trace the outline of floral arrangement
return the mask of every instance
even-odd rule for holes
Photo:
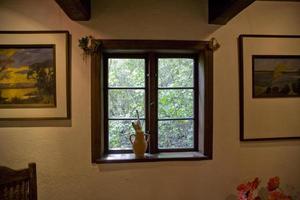
[[[277,177],[274,177],[270,178],[267,184],[267,194],[262,197],[264,195],[258,195],[257,189],[261,181],[257,177],[251,182],[249,182],[241,184],[237,187],[238,195],[238,200],[295,200],[297,199],[293,199],[290,195],[285,194],[281,188],[279,187],[280,183],[280,178],[276,176]]]
[[[85,56],[90,55],[98,50],[98,48],[100,45],[100,41],[96,40],[91,36],[85,36],[83,37],[78,40],[79,44],[78,45],[84,52],[84,54]]]

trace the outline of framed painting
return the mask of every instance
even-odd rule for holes
[[[270,35],[239,35],[239,74],[240,96],[240,141],[263,140],[294,139],[300,139],[300,125],[299,121],[300,117],[300,36]]]
[[[300,56],[286,55],[252,55],[252,63],[253,87],[252,85],[253,98],[257,98],[288,97],[300,97]]]
[[[65,31],[0,31],[0,120],[33,120],[70,119],[70,86],[69,63],[69,32]]]

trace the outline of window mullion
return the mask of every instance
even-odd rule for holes
[[[157,129],[157,63],[155,53],[149,53],[148,56],[149,56],[148,65],[148,78],[149,76],[148,87],[149,91],[148,93],[149,105],[148,103],[149,111],[149,116],[148,118],[150,138],[150,153],[157,153],[158,151],[158,145],[157,134],[158,136]]]

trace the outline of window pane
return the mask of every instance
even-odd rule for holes
[[[131,124],[132,122],[132,120],[109,120],[109,149],[112,150],[121,150],[132,149],[132,146],[129,140],[129,137],[130,135],[135,133],[135,132]],[[144,120],[141,120],[141,122],[143,126],[143,130],[145,130],[144,125]]]
[[[158,145],[159,149],[167,149],[186,148],[193,148],[194,146],[194,141],[193,124],[193,120],[172,120],[168,121],[159,121],[158,124]]]
[[[193,87],[193,72],[194,60],[190,58],[159,58],[158,61],[158,86],[161,87]]]
[[[111,90],[108,90],[109,118],[133,118],[137,117],[136,114],[136,110],[138,110],[141,118],[145,116],[144,112],[145,106],[144,107],[145,97],[145,90],[141,89],[110,89]]]
[[[143,59],[131,59],[115,58],[112,58],[108,59],[108,86],[111,87],[144,87],[145,85],[145,60]]]
[[[191,89],[170,89],[166,90],[159,90],[158,93],[158,116],[160,119],[163,118],[168,118],[193,117],[193,90]]]

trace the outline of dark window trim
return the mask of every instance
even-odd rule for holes
[[[160,40],[94,40],[101,44],[96,53],[93,53],[91,61],[91,109],[92,113],[91,128],[91,137],[92,163],[109,163],[132,162],[166,161],[175,160],[203,160],[212,159],[213,145],[213,72],[213,52],[211,48],[211,42],[205,41],[182,41]],[[104,62],[103,55],[106,53],[122,54],[127,53],[142,54],[146,52],[163,53],[161,54],[169,53],[173,55],[177,53],[180,54],[188,54],[195,53],[199,55],[199,62],[203,68],[204,72],[204,91],[197,90],[204,96],[204,120],[203,147],[199,151],[158,153],[148,155],[143,159],[135,159],[133,154],[119,154],[111,155],[104,151],[104,134],[103,135],[104,128],[103,117],[104,102],[103,83],[105,82],[103,79],[103,60]],[[150,54],[149,59],[156,59],[154,54]],[[147,95],[154,95],[149,98],[156,98],[156,94],[150,93]]]

